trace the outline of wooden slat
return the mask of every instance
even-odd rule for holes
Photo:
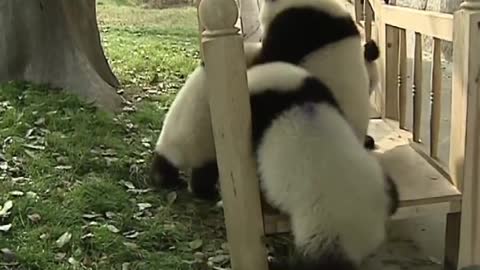
[[[442,83],[441,60],[441,40],[434,37],[433,48],[433,64],[432,79],[431,102],[431,108],[430,131],[430,154],[433,158],[438,159],[439,149],[440,124],[441,122],[441,101]]]
[[[400,28],[399,33],[399,72],[398,81],[399,103],[399,124],[401,129],[407,129],[407,47],[406,34],[406,30]]]
[[[386,44],[385,49],[387,50],[386,55],[386,74],[385,105],[385,116],[390,119],[397,120],[399,119],[399,107],[398,82],[399,39],[399,33],[398,28],[392,26],[386,25]]]
[[[420,142],[421,129],[422,111],[422,105],[423,91],[422,87],[423,79],[423,67],[422,52],[422,38],[421,34],[416,32],[415,35],[415,42],[414,65],[414,74],[413,97],[414,102],[413,115],[413,140],[416,142]]]
[[[438,38],[443,40],[452,41],[453,39],[453,15],[442,13],[429,11],[417,10],[409,8],[386,5],[382,5],[382,19],[387,24],[401,28],[415,31],[422,34]]]
[[[363,3],[362,5],[361,0],[354,0],[355,18],[355,20],[357,23],[363,20]]]
[[[401,195],[402,205],[413,205],[426,204],[435,202],[448,201],[452,198],[455,199],[460,199],[460,193],[455,187],[451,185],[447,178],[437,170],[410,146],[410,141],[412,137],[411,133],[398,128],[398,123],[394,121],[386,121],[372,120],[370,123],[369,133],[374,137],[378,148],[375,152],[381,153],[380,158],[386,169],[399,184],[403,190]]]
[[[377,28],[377,43],[380,48],[380,59],[378,60],[380,77],[380,85],[374,93],[375,102],[374,104],[376,109],[381,113],[382,117],[385,117],[385,113],[386,97],[385,93],[386,85],[386,52],[387,54],[386,45],[386,26],[383,20],[383,17],[381,13],[382,9],[381,8],[382,4],[376,0],[369,0],[374,10],[375,18],[375,24]]]
[[[364,3],[365,11],[365,23],[364,27],[365,31],[365,41],[370,41],[372,38],[372,31],[373,13],[374,15],[372,7],[369,1],[365,0],[365,5]]]

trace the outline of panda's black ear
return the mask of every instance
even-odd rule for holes
[[[378,46],[375,41],[371,40],[370,40],[364,44],[364,57],[367,62],[372,62],[379,58],[380,54],[380,51]]]

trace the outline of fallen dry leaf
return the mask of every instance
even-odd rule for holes
[[[9,192],[10,195],[20,197],[18,196],[23,196],[24,194],[24,192],[17,190]]]
[[[33,223],[37,223],[41,220],[41,216],[37,213],[32,214],[27,216]]]
[[[56,240],[56,244],[58,248],[62,248],[66,244],[69,242],[70,242],[72,235],[70,232],[66,232]]]
[[[202,247],[203,243],[204,242],[200,239],[196,239],[196,240],[190,242],[189,245],[192,250],[196,250]]]
[[[2,255],[3,259],[0,261],[3,261],[7,263],[10,263],[16,261],[16,254],[9,249],[7,248],[1,248],[0,251]]]
[[[4,203],[3,207],[0,208],[0,217],[5,217],[9,215],[9,210],[12,209],[13,205],[13,201],[9,200]]]
[[[109,224],[105,226],[107,227],[106,228],[113,233],[117,233],[121,231],[113,225]]]
[[[173,204],[177,198],[177,193],[174,191],[173,191],[167,194],[167,201],[169,205]]]
[[[0,225],[0,231],[3,232],[7,232],[11,229],[12,225],[13,224],[8,224],[4,225]]]
[[[150,208],[153,206],[149,203],[138,203],[137,206],[138,206],[140,211],[142,211],[146,209]]]
[[[134,187],[133,183],[126,181],[122,180],[119,182],[129,189],[135,189],[135,185]]]

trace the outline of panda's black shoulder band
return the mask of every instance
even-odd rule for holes
[[[307,77],[299,87],[290,91],[280,91],[274,88],[266,89],[260,93],[251,95],[250,99],[251,113],[255,116],[252,120],[252,129],[253,147],[256,149],[264,133],[276,118],[282,113],[289,110],[294,107],[303,105],[309,103],[323,103],[329,105],[343,115],[344,114],[334,96],[328,87],[320,81],[314,77]]]

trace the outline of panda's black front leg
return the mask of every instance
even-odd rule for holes
[[[374,150],[375,148],[375,142],[374,138],[368,135],[366,135],[364,143],[364,147],[368,150]]]
[[[217,163],[215,159],[214,161],[207,162],[207,163],[197,168],[193,168],[192,171],[190,186],[192,193],[197,197],[202,199],[215,201],[219,199],[219,194],[217,189],[217,185],[219,176]]]
[[[167,189],[176,188],[186,188],[186,183],[180,177],[179,169],[162,154],[154,153],[153,159],[151,164],[149,184],[155,188],[169,188]]]

